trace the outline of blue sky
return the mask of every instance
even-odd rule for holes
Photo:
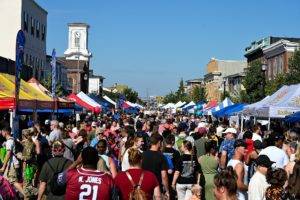
[[[126,84],[138,91],[141,97],[145,97],[147,89],[150,95],[164,95],[171,91],[177,90],[181,77],[185,80],[201,77],[205,74],[205,68],[210,58],[227,59],[231,60],[235,59],[242,60],[245,47],[255,40],[267,36],[300,37],[300,0],[294,0],[239,0],[119,0],[36,0],[48,13],[47,51],[49,55],[52,48],[56,48],[59,55],[62,55],[67,47],[67,23],[74,22],[84,22],[90,25],[89,49],[93,54],[91,66],[97,74],[106,77],[104,85],[109,86],[115,83],[121,83]]]

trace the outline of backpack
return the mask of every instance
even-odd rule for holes
[[[147,197],[145,192],[141,189],[141,185],[144,177],[144,173],[143,171],[139,180],[138,184],[135,184],[131,176],[127,170],[126,173],[126,174],[128,178],[132,185],[133,189],[130,193],[129,196],[129,200],[147,200]]]
[[[4,199],[11,200],[17,199],[16,193],[14,189],[7,179],[6,179],[2,176],[0,176],[0,198]]]
[[[66,190],[66,184],[60,184],[59,185],[58,180],[60,177],[60,173],[62,173],[68,160],[66,158],[62,167],[59,171],[55,170],[54,169],[51,165],[49,161],[47,161],[48,164],[51,169],[54,173],[53,177],[51,178],[49,184],[50,182],[50,189],[51,193],[57,196],[61,196],[65,194]]]
[[[172,174],[174,169],[174,165],[172,159],[170,155],[163,153],[165,154],[163,154],[167,162],[168,166],[168,173],[171,174]]]

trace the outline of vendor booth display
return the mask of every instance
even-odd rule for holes
[[[258,117],[275,118],[283,118],[288,115],[290,115],[296,112],[300,111],[300,84],[295,84],[297,85],[284,86],[282,87],[272,95],[269,97],[264,99],[260,104],[255,106],[253,115]]]

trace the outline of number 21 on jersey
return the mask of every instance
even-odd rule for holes
[[[93,200],[97,200],[98,189],[98,185],[92,185],[94,186],[87,184],[82,184],[80,188],[79,200],[89,200],[89,199]],[[92,195],[92,198],[89,197]]]

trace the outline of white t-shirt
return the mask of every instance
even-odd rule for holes
[[[15,151],[15,142],[13,138],[9,138],[5,143],[5,147],[7,151],[10,151],[14,153]],[[9,161],[8,162],[8,166],[10,163],[11,162],[15,165],[19,165],[19,162],[17,158],[13,155],[12,154],[12,159],[11,157]]]
[[[50,133],[49,138],[49,142],[51,142],[51,143],[57,140],[58,140],[62,139],[61,132],[59,129],[55,129]]]
[[[129,168],[130,167],[128,158],[129,154],[128,156],[128,150],[130,149],[127,149],[124,154],[123,156],[121,165],[122,171],[127,171]]]
[[[260,135],[256,133],[253,133],[252,140],[254,141],[258,140],[262,142],[262,139]]]
[[[267,183],[265,175],[264,175],[258,171],[256,171],[250,180],[250,181],[248,189],[248,196],[249,200],[265,200],[265,192],[266,190],[269,186],[269,184]]]
[[[274,146],[270,146],[262,150],[259,154],[260,155],[267,155],[271,161],[275,162],[274,164],[276,168],[280,168],[284,169],[284,167],[288,164],[289,160],[288,156],[287,155],[284,150],[277,148],[279,147]]]

